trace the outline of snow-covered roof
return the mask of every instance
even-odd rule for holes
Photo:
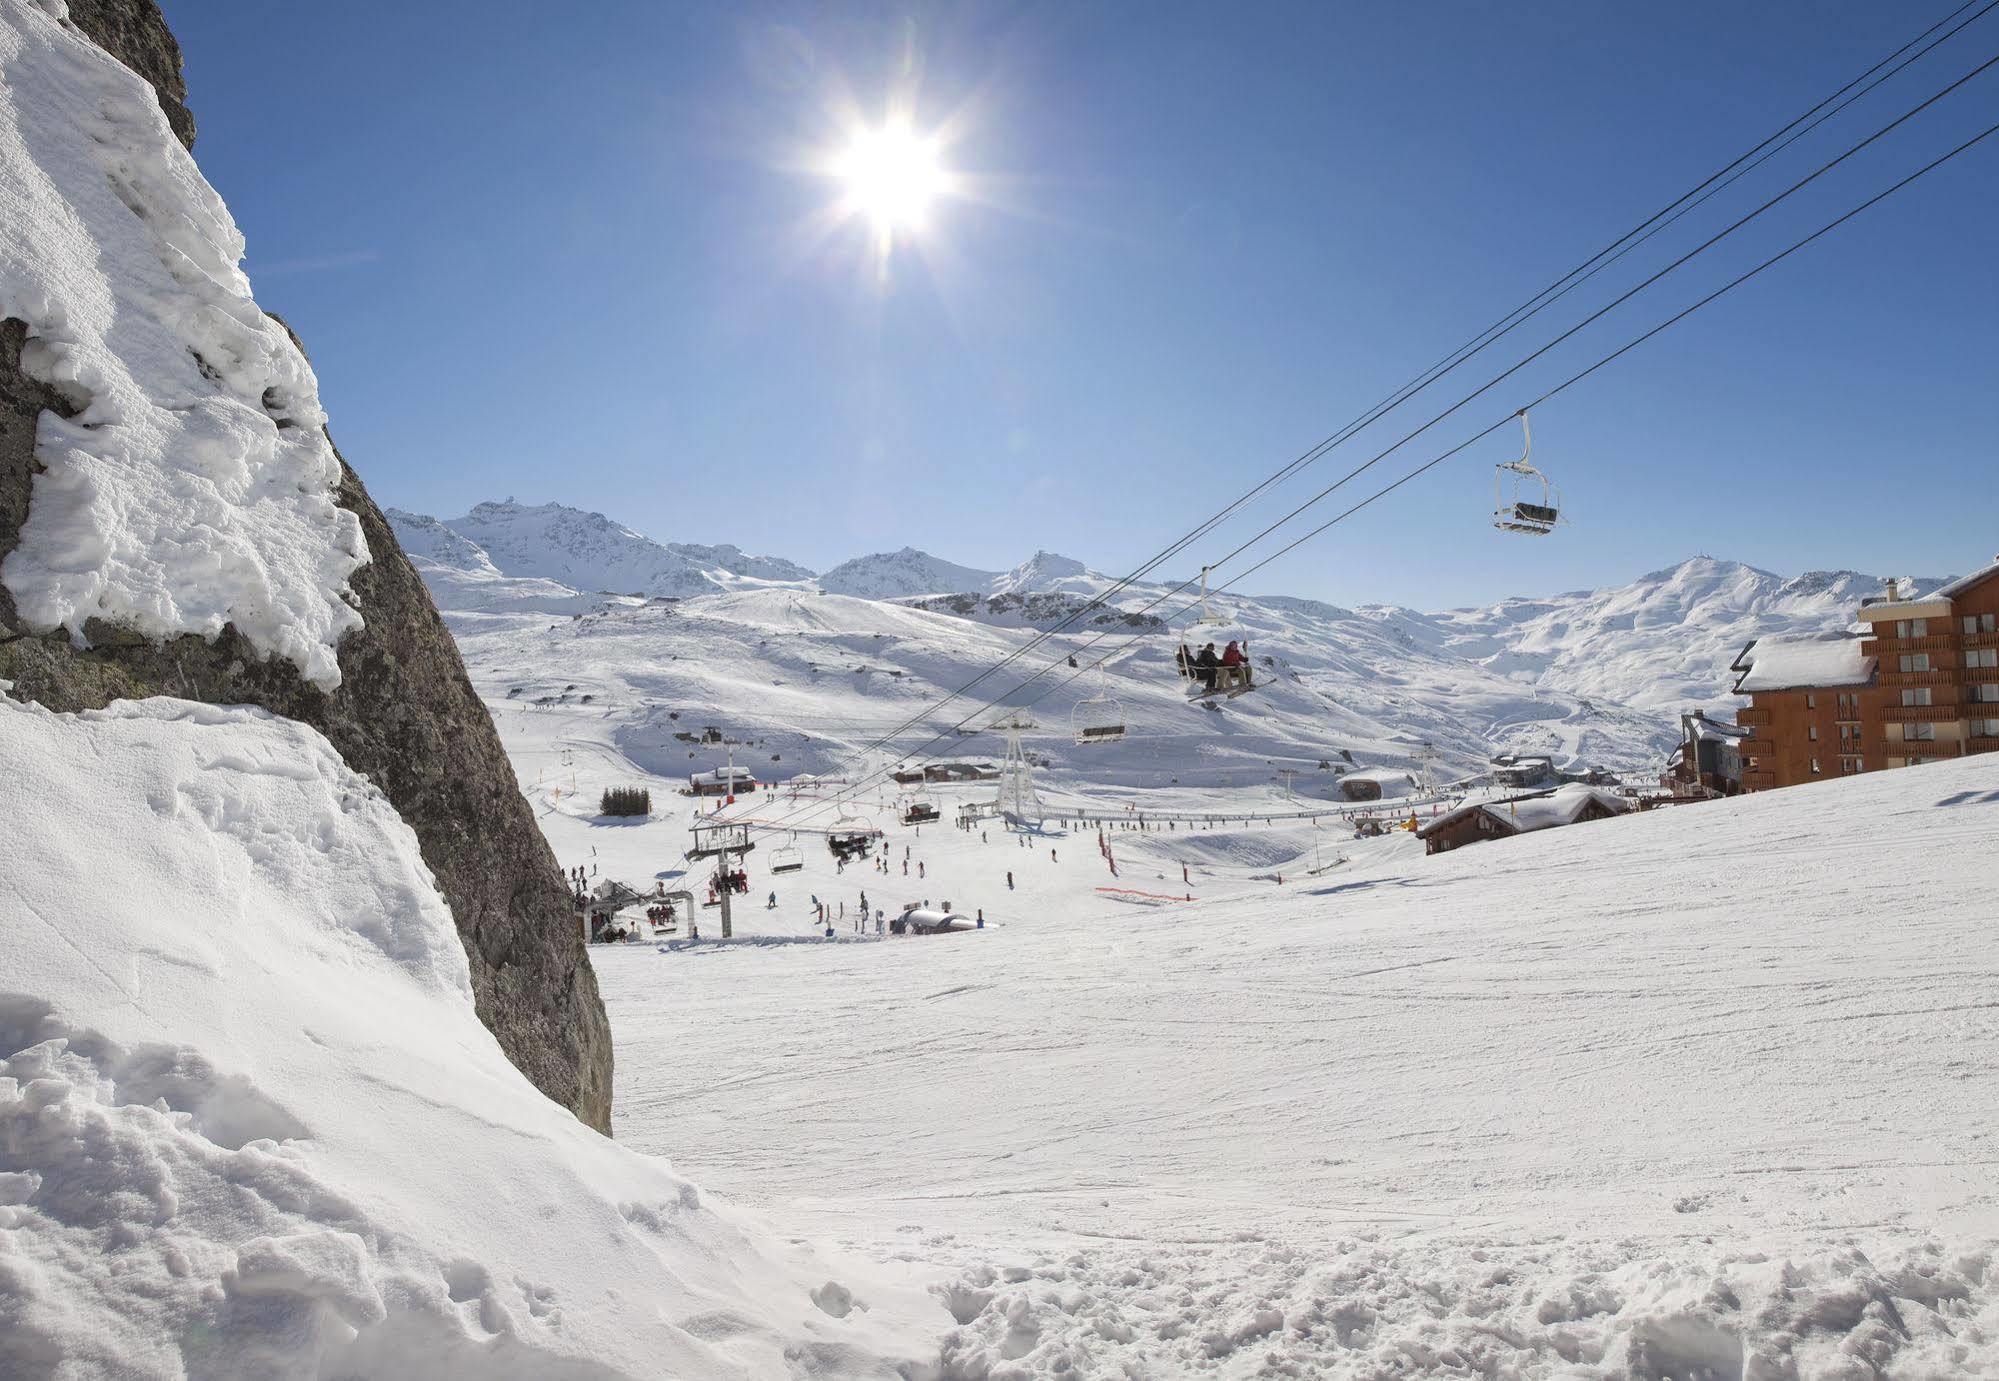
[[[1704,715],[1691,716],[1687,721],[1692,735],[1697,740],[1717,740],[1727,742],[1737,741],[1746,735],[1747,730],[1740,726],[1708,718]]]
[[[1953,599],[1969,591],[1986,580],[1999,575],[1999,559],[1995,562],[1977,571],[1959,578],[1933,591],[1928,599]]]
[[[1612,811],[1622,813],[1631,809],[1631,803],[1617,794],[1581,783],[1571,783],[1547,793],[1508,800],[1468,803],[1427,822],[1417,830],[1418,837],[1427,837],[1475,812],[1483,812],[1504,825],[1512,832],[1521,833],[1574,823],[1592,800]]]
[[[738,767],[733,769],[721,768],[689,774],[690,780],[708,783],[719,783],[729,780],[741,781],[754,780],[754,774],[747,768]]]
[[[1739,693],[1867,684],[1873,676],[1877,659],[1861,654],[1862,643],[1858,639],[1842,638],[1830,640],[1792,640],[1762,639],[1751,644],[1737,660],[1736,666],[1745,668],[1734,689]]]

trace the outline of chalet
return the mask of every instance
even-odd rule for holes
[[[1466,804],[1426,822],[1416,832],[1430,854],[1449,851],[1473,843],[1616,816],[1630,811],[1631,803],[1612,793],[1589,785],[1573,784],[1547,791],[1495,801]]]
[[[725,767],[689,775],[690,794],[699,797],[725,796],[754,793],[758,788],[758,783],[749,769]]]
[[[1736,795],[1742,790],[1742,768],[1739,742],[1746,731],[1738,725],[1710,718],[1702,710],[1682,714],[1682,740],[1669,757],[1662,782],[1675,797],[1690,798]]]
[[[1489,761],[1489,769],[1496,785],[1512,787],[1532,787],[1552,782],[1555,776],[1552,759],[1545,755],[1529,755],[1504,753],[1493,756]]]
[[[1743,790],[1753,791],[1878,769],[1918,765],[1938,759],[1999,750],[1999,561],[1923,595],[1891,580],[1883,596],[1864,601],[1858,612],[1860,635],[1810,642],[1763,640],[1751,642],[1735,660],[1736,691],[1752,700],[1737,716],[1746,735],[1740,742]]]
[[[922,771],[921,780],[935,783],[997,780],[1000,774],[999,767],[990,763],[950,762],[928,764]]]

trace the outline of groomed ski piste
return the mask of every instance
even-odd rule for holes
[[[1061,715],[1030,746],[1050,762],[1037,781],[1052,823],[1025,835],[993,819],[959,830],[957,807],[991,799],[991,782],[924,786],[941,822],[902,826],[897,788],[808,781],[719,803],[676,795],[685,778],[642,767],[694,749],[653,730],[715,724],[766,739],[735,759],[761,773],[794,708],[793,745],[882,720],[931,687],[912,670],[877,704],[806,634],[699,638],[718,616],[698,601],[669,615],[682,658],[635,658],[611,618],[460,636],[559,858],[601,880],[705,894],[708,865],[683,859],[694,820],[744,820],[757,841],[726,943],[713,907],[665,937],[592,949],[618,1047],[618,1137],[806,1236],[927,1281],[951,1309],[939,1361],[944,1376],[1821,1376],[1973,1374],[1999,1366],[1999,1310],[1988,1277],[1999,1220],[1989,1139],[1999,1008],[1990,994],[1999,783],[1981,760],[1620,817],[1431,856],[1404,830],[1361,839],[1337,811],[1428,817],[1429,805],[1290,799],[1268,776],[1291,711],[1282,691],[1223,711],[1244,749],[1203,778],[1187,770],[1232,741],[1165,676],[1159,696],[1121,688],[1133,734],[1123,744],[1074,746]],[[912,902],[985,917],[983,930],[899,938],[856,927],[861,895],[891,918]],[[818,830],[838,822],[882,832],[880,859],[838,867]],[[655,812],[644,822],[598,817],[597,795],[609,785],[648,785]],[[756,685],[774,643],[795,645],[799,686]],[[826,596],[795,602],[825,620],[862,615]],[[1081,810],[1129,817],[1099,830],[1054,822]],[[779,848],[797,848],[801,871],[768,872]],[[1230,818],[1164,830],[1165,816],[1205,813]],[[993,759],[991,736],[944,755]]]

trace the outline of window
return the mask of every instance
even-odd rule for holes
[[[1932,704],[1933,691],[1928,687],[1921,688],[1904,688],[1901,692],[1901,705],[1906,706],[1928,706]]]
[[[1962,616],[1962,631],[1967,635],[1999,631],[1999,616],[1991,612],[1980,615],[1969,614]]]
[[[1915,742],[1920,741],[1934,741],[1937,727],[1932,723],[1911,723],[1903,726],[1903,737],[1905,741]]]
[[[1806,696],[1806,709],[1816,709],[1816,695],[1808,693]]]
[[[1999,719],[1976,719],[1971,721],[1971,734],[1975,737],[1999,737]]]
[[[1814,724],[1808,726],[1808,740],[1816,742],[1819,736],[1818,731],[1818,726]]]
[[[1810,772],[1813,774],[1820,774],[1821,770],[1820,765],[1820,761],[1817,757],[1810,759]]]
[[[1899,661],[1900,670],[1905,673],[1916,672],[1927,672],[1931,670],[1931,660],[1929,654],[1925,653],[1901,654]]]
[[[1999,668],[1999,648],[1968,649],[1964,655],[1966,668]]]
[[[1999,683],[1979,683],[1971,687],[1971,699],[1978,703],[1999,703]]]

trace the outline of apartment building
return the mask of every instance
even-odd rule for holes
[[[1891,583],[1886,595],[1862,603],[1855,636],[1818,641],[1760,640],[1749,643],[1735,661],[1737,693],[1749,695],[1752,703],[1738,714],[1743,790],[1760,790],[1883,768],[1918,765],[1945,757],[1999,750],[1999,562],[1923,595]]]
[[[1870,725],[1866,754],[1885,767],[1915,765],[1941,758],[1999,749],[1999,563],[1921,597],[1885,599],[1864,605],[1858,616],[1868,630],[1862,647],[1878,660],[1879,713],[1878,732]]]

